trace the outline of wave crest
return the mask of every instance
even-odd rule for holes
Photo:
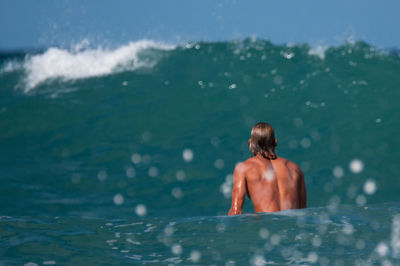
[[[151,67],[156,63],[156,60],[140,60],[138,54],[142,51],[146,49],[169,50],[174,48],[174,46],[162,44],[147,40],[143,40],[135,42],[131,42],[126,45],[121,46],[113,50],[100,48],[92,49],[85,48],[88,43],[84,40],[72,49],[68,50],[54,47],[47,49],[44,53],[30,56],[26,59],[23,65],[27,75],[24,81],[25,92],[30,91],[38,85],[46,81],[57,78],[65,80],[71,80],[105,75],[118,72],[135,69],[146,66]]]

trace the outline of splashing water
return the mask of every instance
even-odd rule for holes
[[[49,48],[45,53],[31,56],[24,62],[24,67],[27,73],[25,81],[25,91],[28,92],[38,85],[48,80],[59,78],[66,80],[72,80],[105,75],[117,72],[132,70],[142,67],[152,67],[156,62],[155,60],[149,61],[141,61],[139,57],[139,53],[147,49],[152,49],[169,50],[175,48],[172,46],[161,44],[151,41],[144,40],[127,44],[114,50],[106,49],[100,47],[96,49],[82,48],[88,46],[85,40],[71,50],[56,48]]]

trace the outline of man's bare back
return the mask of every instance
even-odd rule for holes
[[[242,207],[247,194],[253,202],[255,212],[272,212],[290,209],[306,208],[306,191],[303,173],[296,164],[286,159],[279,157],[274,154],[274,159],[267,158],[258,152],[255,156],[243,162],[238,164],[235,168],[233,177],[234,181],[232,192],[232,205],[228,215],[242,214]],[[248,141],[250,146],[251,140]]]

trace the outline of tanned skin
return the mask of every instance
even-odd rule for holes
[[[242,208],[247,194],[252,201],[255,212],[274,212],[289,209],[295,209],[306,208],[306,191],[303,173],[296,164],[286,159],[279,157],[275,159],[266,159],[260,153],[244,162],[238,164],[235,168],[233,176],[234,182],[232,192],[232,203],[228,215],[233,215],[242,214]]]

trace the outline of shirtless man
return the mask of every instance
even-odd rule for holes
[[[234,215],[241,214],[244,201],[247,194],[252,201],[255,212],[274,212],[289,209],[295,209],[306,208],[306,191],[303,173],[296,164],[286,159],[279,157],[275,154],[275,148],[277,144],[273,129],[268,123],[260,122],[253,127],[249,141],[249,147],[253,157],[243,162],[238,164],[235,168],[233,176],[232,203],[228,215]]]

